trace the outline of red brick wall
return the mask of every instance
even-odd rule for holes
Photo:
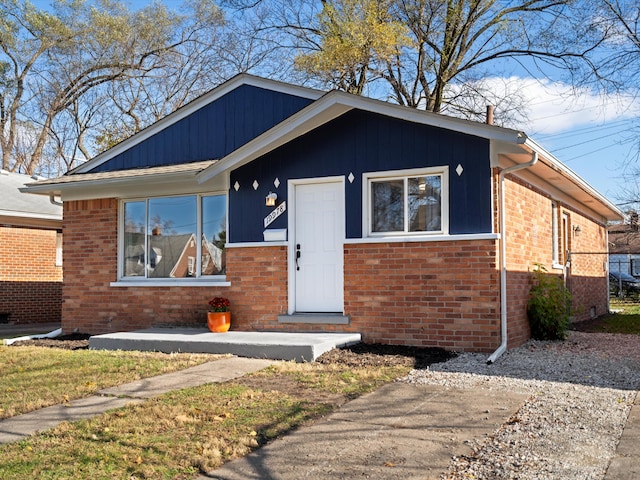
[[[453,350],[479,351],[490,352],[499,345],[499,294],[496,261],[497,242],[492,240],[456,241],[361,244],[350,244],[345,247],[345,312],[351,316],[353,329],[364,333],[364,341],[394,344],[437,346]]]
[[[65,282],[64,286],[63,325],[65,331],[79,330],[90,334],[144,328],[155,325],[206,325],[207,301],[214,296],[226,296],[232,303],[232,330],[329,331],[362,332],[366,342],[439,346],[453,350],[492,352],[500,343],[500,317],[498,240],[484,240],[424,242],[354,243],[345,245],[345,313],[351,317],[350,325],[279,324],[276,316],[287,313],[288,297],[287,248],[283,246],[235,247],[227,249],[227,277],[230,287],[113,287],[109,284],[117,280],[117,199],[65,202],[64,213]],[[524,182],[507,179],[507,184],[509,347],[517,346],[529,338],[526,306],[531,280],[530,270],[536,261],[551,266],[551,200]],[[598,313],[606,306],[606,288],[598,289],[603,282],[602,263],[594,257],[578,257],[574,262],[571,284],[576,302],[589,306],[593,301]],[[573,223],[582,225],[582,236],[572,239],[572,247],[577,249],[604,248],[604,227],[568,209]]]
[[[205,326],[209,300],[216,295],[230,298],[232,306],[232,329],[262,329],[277,326],[277,314],[286,312],[287,298],[286,247],[231,248],[227,250],[227,279],[232,287],[114,287],[109,284],[117,280],[117,213],[118,201],[114,199],[65,202],[64,209],[64,263],[65,273],[63,315],[63,327],[66,333],[75,330],[92,334],[140,329],[152,326],[171,325]]]
[[[552,268],[552,198],[521,179],[508,175],[505,181],[505,192],[507,235],[507,286],[509,348],[520,345],[529,338],[530,334],[526,308],[532,283],[532,271],[536,263],[544,265],[551,274],[563,275],[562,269]],[[605,252],[607,248],[605,227],[593,219],[582,215],[565,203],[557,202],[560,213],[565,212],[569,217],[569,225],[566,233],[570,250],[576,253],[572,259],[568,285],[572,294],[576,321],[588,317],[592,306],[598,315],[608,312],[608,299],[605,267],[606,255],[585,255],[578,252]],[[581,234],[577,237],[572,230],[575,225],[581,225]],[[558,228],[562,236],[562,221],[558,217]]]
[[[56,255],[56,231],[34,228],[2,225],[0,229],[0,313],[3,318],[14,324],[59,322],[61,318],[62,267],[55,265]]]

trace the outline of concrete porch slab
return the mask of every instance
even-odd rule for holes
[[[259,358],[278,360],[313,361],[322,354],[334,348],[355,344],[361,342],[361,335],[357,333],[296,333],[274,332],[249,332],[231,331],[224,333],[213,333],[205,329],[181,328],[153,328],[129,332],[121,332],[92,336],[89,341],[89,349],[158,351],[166,353],[178,352],[197,353],[231,354],[242,357]]]

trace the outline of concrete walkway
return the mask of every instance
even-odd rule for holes
[[[63,405],[56,405],[0,421],[0,444],[18,441],[37,432],[52,428],[65,421],[76,421],[99,415],[111,409],[119,408],[131,403],[141,402],[147,399],[173,390],[197,386],[209,383],[228,381],[267,367],[273,362],[269,360],[232,357],[209,362],[180,371],[149,378],[99,391],[97,395],[69,402]]]
[[[220,480],[293,480],[306,479],[323,480],[336,479],[417,480],[436,479],[446,471],[452,455],[470,455],[472,449],[464,442],[493,433],[526,401],[528,395],[478,390],[458,390],[439,386],[390,383],[374,392],[349,402],[327,418],[280,438],[242,458],[228,463],[204,476],[199,476],[198,480],[213,478]]]
[[[640,479],[640,394],[636,394],[635,400],[628,417],[624,430],[617,447],[616,452],[606,473],[605,480],[635,480]]]
[[[224,333],[212,333],[208,329],[186,328],[162,328],[158,327],[135,331],[112,333],[92,336],[89,341],[89,349],[158,351],[168,353],[174,352],[195,353],[230,354],[243,357],[264,358],[279,360],[292,360],[303,362],[313,361],[326,352],[332,349],[360,343],[361,333],[326,333],[320,332],[308,333],[274,332],[231,331]]]

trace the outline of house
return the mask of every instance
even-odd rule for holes
[[[629,274],[635,277],[640,277],[640,231],[638,221],[638,215],[635,213],[630,215],[629,222],[612,225],[608,227],[609,241],[609,268],[611,272],[620,272]]]
[[[526,309],[533,265],[545,264],[551,273],[565,276],[572,291],[578,320],[607,312],[607,221],[620,220],[622,212],[523,132],[430,113],[336,91],[326,93],[243,74],[234,78],[60,178],[36,182],[29,186],[30,193],[61,196],[64,202],[65,267],[63,329],[95,333],[132,330],[161,325],[204,323],[207,301],[215,295],[231,299],[232,329],[250,331],[359,332],[366,342],[438,346],[449,349],[500,353],[529,339]],[[157,273],[153,228],[158,225],[198,239],[193,274]],[[221,258],[211,274],[205,269],[208,245],[217,245]],[[137,249],[142,268],[131,270],[131,251]],[[582,255],[578,252],[602,252],[598,255]]]
[[[20,191],[26,184],[35,181],[36,177],[0,170],[0,323],[23,324],[46,323],[57,323],[61,321],[62,287],[62,207],[58,204],[52,203],[49,198],[27,194]]]

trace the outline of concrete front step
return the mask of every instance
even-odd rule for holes
[[[130,332],[121,332],[92,336],[89,341],[90,349],[157,351],[168,353],[176,352],[197,353],[231,354],[242,357],[259,358],[278,360],[313,361],[324,353],[334,348],[355,344],[361,342],[361,335],[357,333],[295,333],[273,332],[249,332],[231,331],[224,333],[213,333],[205,329],[181,328],[154,328]]]

